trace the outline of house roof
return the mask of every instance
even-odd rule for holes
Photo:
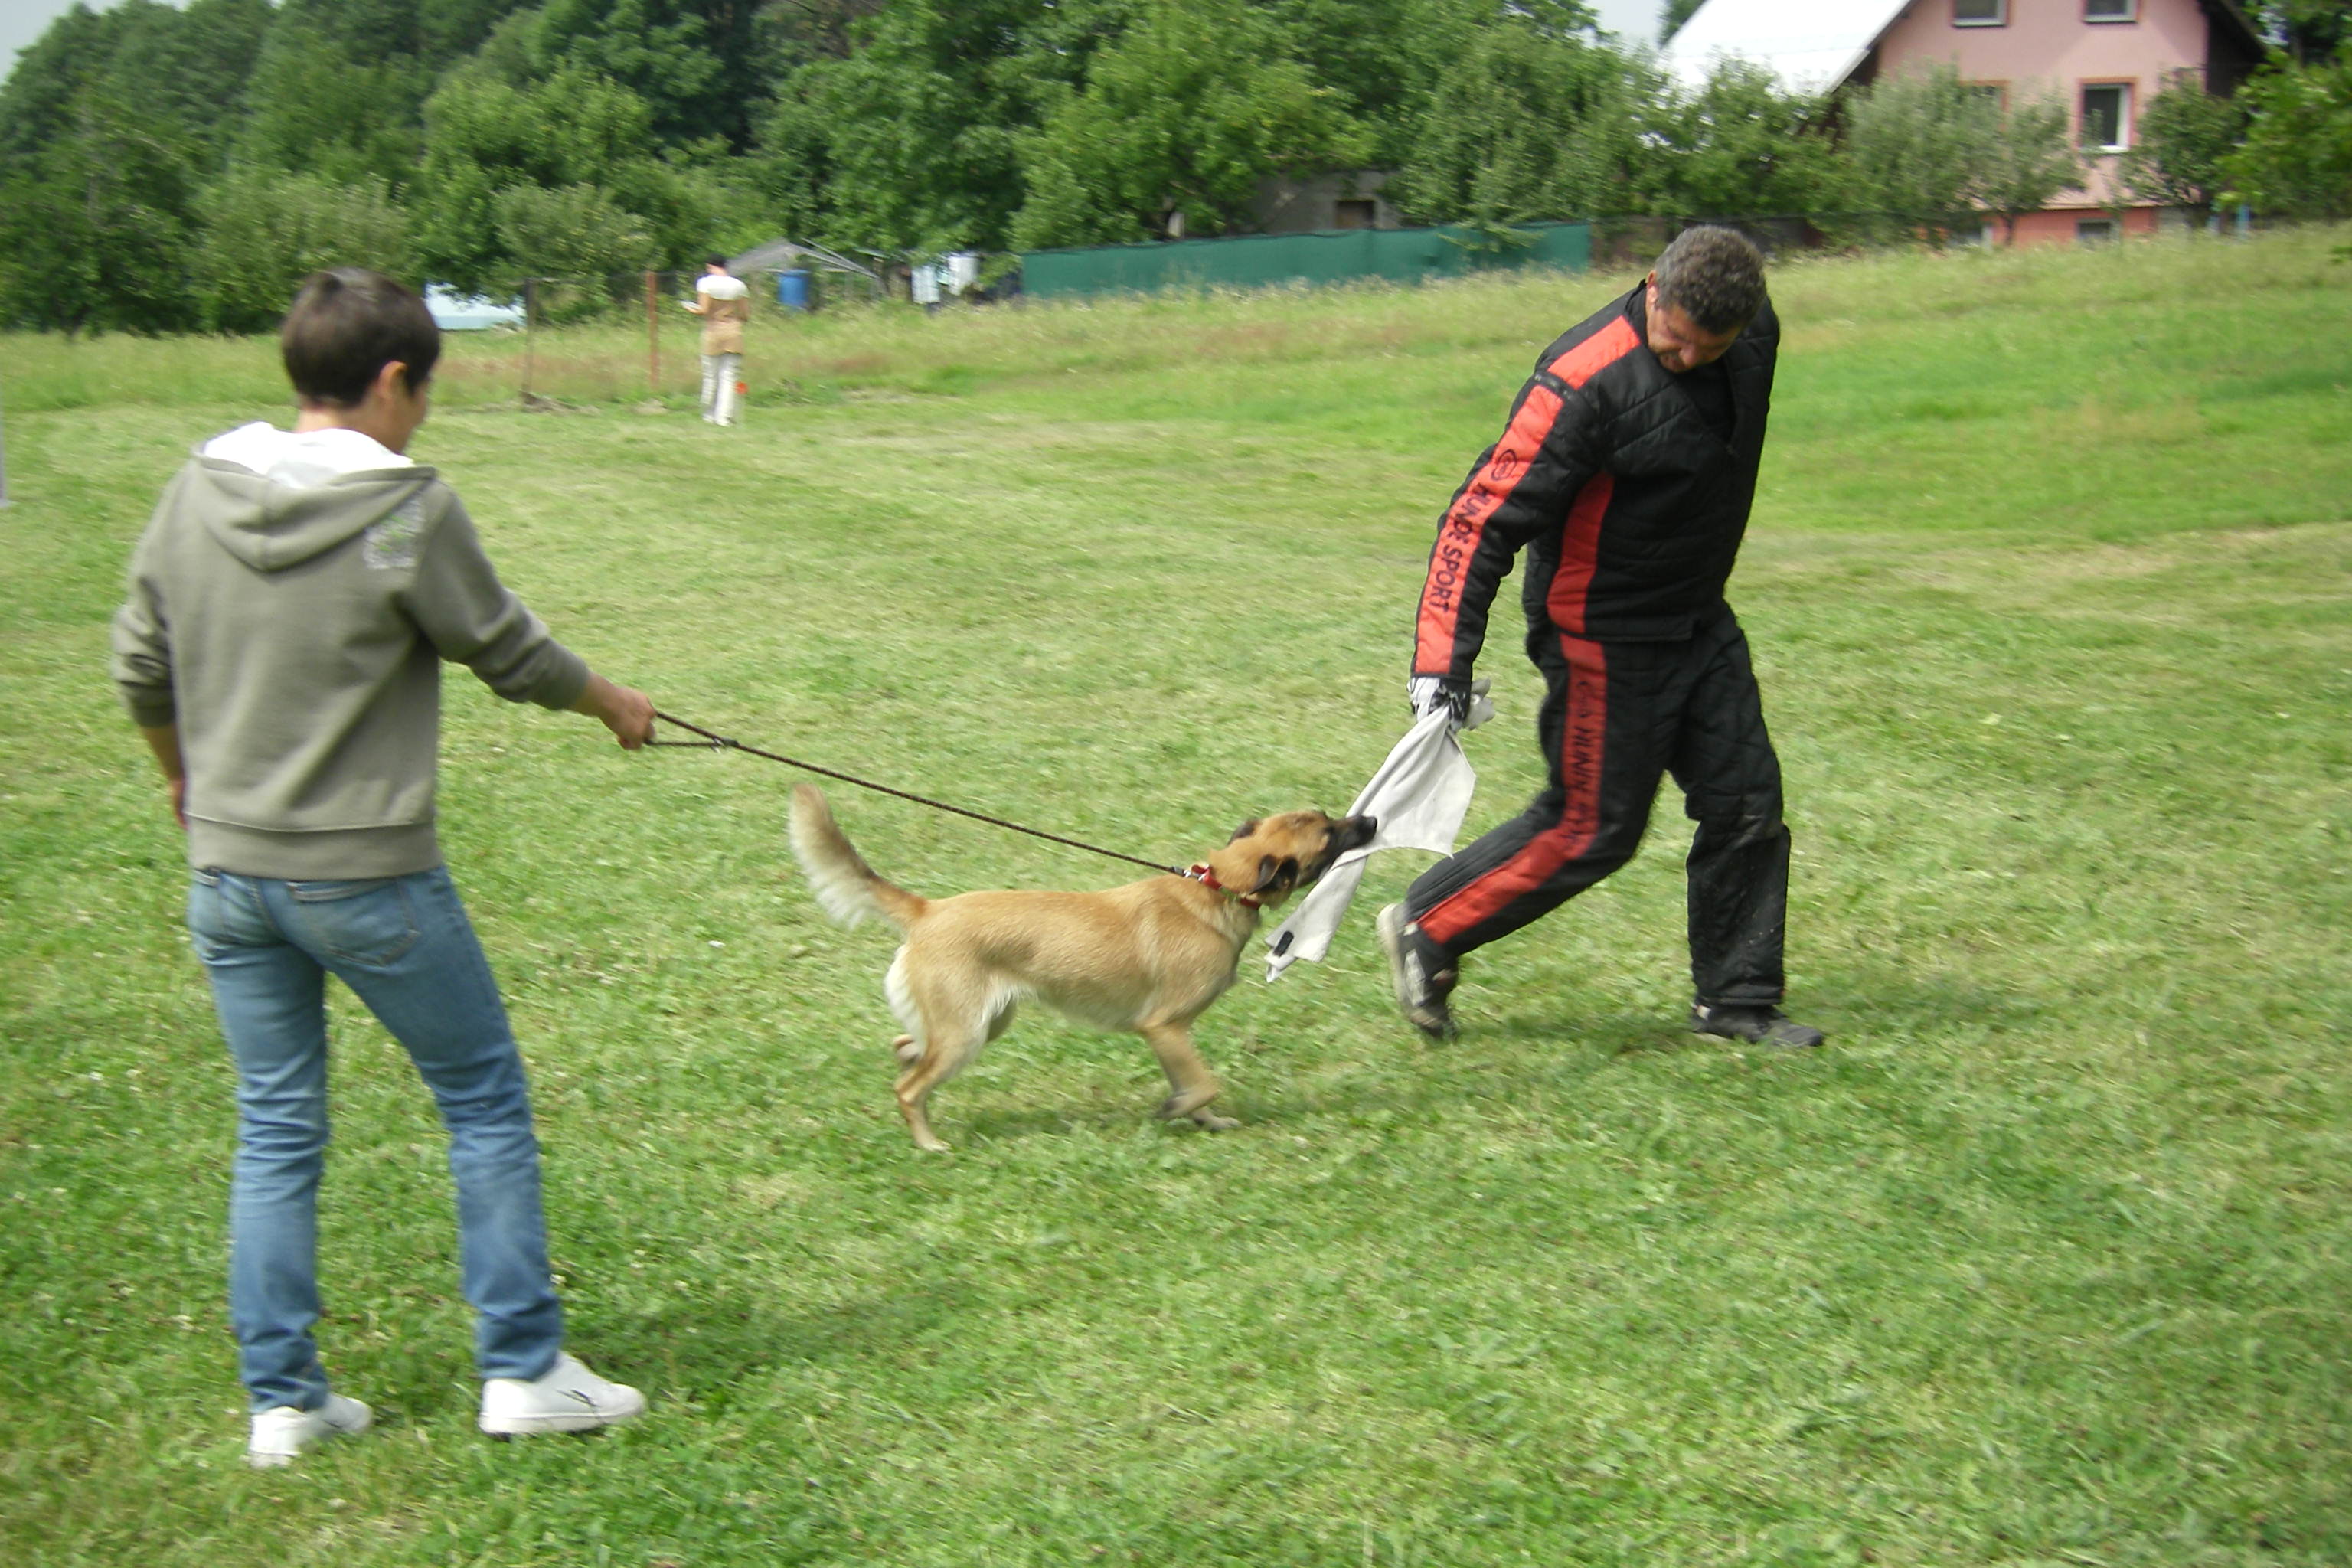
[[[1877,39],[1906,8],[1908,0],[1706,0],[1663,49],[1661,61],[1685,86],[1701,85],[1722,57],[1738,57],[1768,66],[1787,89],[1819,93],[1838,86],[1860,64]]]

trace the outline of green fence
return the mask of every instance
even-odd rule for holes
[[[1254,288],[1297,282],[1328,284],[1374,278],[1406,283],[1483,269],[1538,266],[1583,270],[1591,263],[1592,236],[1588,224],[1552,224],[1517,228],[1502,238],[1457,228],[1329,231],[1029,252],[1023,257],[1022,290],[1034,297],[1068,297],[1116,291],[1150,292],[1180,288]]]

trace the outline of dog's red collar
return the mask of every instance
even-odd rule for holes
[[[1182,874],[1188,879],[1199,881],[1209,890],[1229,894],[1241,905],[1253,909],[1261,908],[1262,900],[1255,894],[1236,892],[1223,885],[1206,863],[1195,863]]]

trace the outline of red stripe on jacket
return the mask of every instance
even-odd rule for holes
[[[1613,494],[1613,476],[1602,471],[1587,483],[1578,494],[1564,526],[1559,561],[1547,598],[1547,611],[1555,625],[1563,631],[1584,633],[1588,590],[1596,567],[1601,524]]]
[[[1574,388],[1581,389],[1598,373],[1638,346],[1641,341],[1630,320],[1621,315],[1600,331],[1560,356],[1549,367],[1550,373]]]
[[[1557,822],[1537,834],[1512,858],[1437,904],[1416,921],[1424,933],[1442,946],[1507,910],[1513,902],[1532,893],[1591,847],[1600,829],[1608,698],[1607,656],[1601,644],[1563,636],[1560,646],[1570,665],[1559,770],[1565,795]]]
[[[1491,516],[1505,503],[1538,453],[1562,409],[1562,399],[1548,387],[1538,385],[1529,390],[1513,420],[1480,470],[1466,483],[1442,524],[1433,553],[1417,618],[1415,670],[1443,673],[1452,668],[1462,585]]]
[[[1565,522],[1559,561],[1546,603],[1552,622],[1563,630],[1580,634],[1585,630],[1586,597],[1596,564],[1601,524],[1613,494],[1613,476],[1603,471],[1586,483],[1575,499]],[[1622,316],[1552,363],[1549,372],[1578,389],[1640,343],[1631,321]]]

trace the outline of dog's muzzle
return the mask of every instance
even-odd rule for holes
[[[1377,818],[1371,816],[1360,816],[1341,819],[1336,823],[1325,854],[1309,875],[1301,879],[1302,885],[1318,880],[1343,855],[1370,844],[1376,837],[1378,826]]]

